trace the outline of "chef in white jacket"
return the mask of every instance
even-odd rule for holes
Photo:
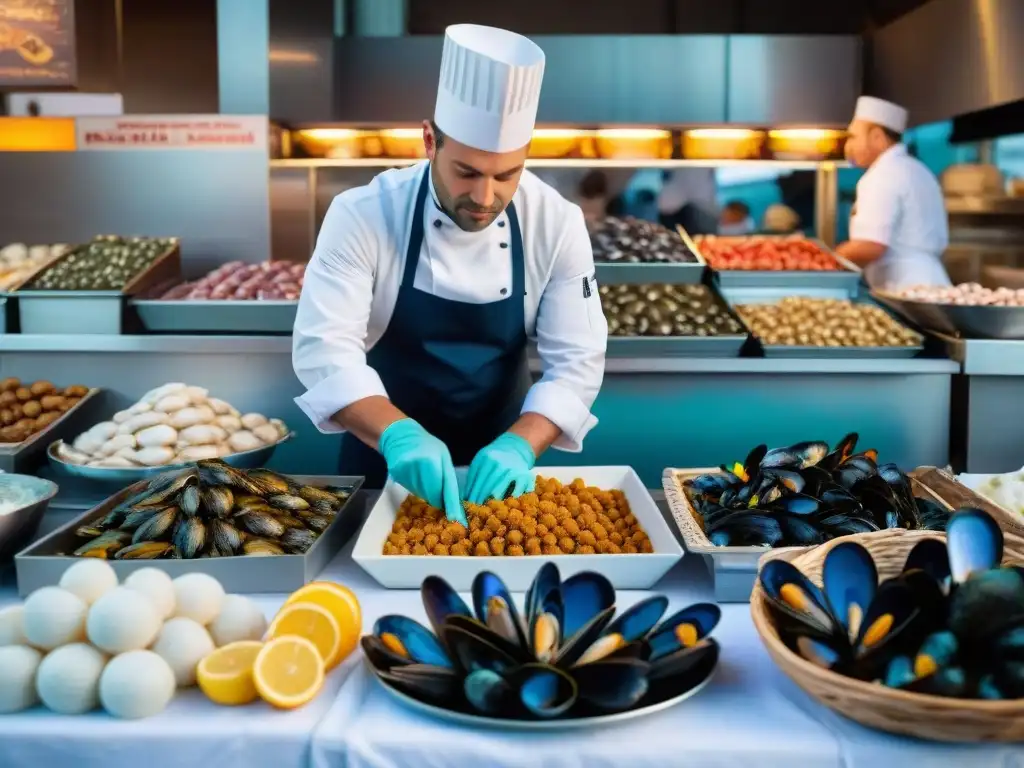
[[[873,288],[896,289],[913,285],[949,285],[950,281],[940,258],[948,245],[948,223],[941,188],[936,178],[924,164],[910,155],[901,139],[907,125],[907,111],[898,105],[873,97],[863,96],[858,99],[846,146],[846,158],[853,164],[866,170],[857,185],[855,202],[850,221],[850,240],[837,248],[838,253],[862,267],[868,284]]]
[[[368,477],[367,487],[382,487],[386,474],[454,519],[464,521],[461,499],[476,503],[532,490],[534,461],[550,446],[575,453],[597,421],[590,410],[602,382],[608,331],[595,280],[592,250],[582,211],[524,168],[535,121],[545,60],[542,50],[529,39],[501,29],[457,24],[446,30],[434,118],[422,125],[428,162],[380,174],[370,184],[338,194],[328,210],[307,270],[294,328],[292,366],[307,391],[295,401],[322,433],[344,432],[339,471]],[[527,364],[527,336],[535,336],[544,375],[533,385]],[[469,464],[469,472],[460,494],[453,466]]]

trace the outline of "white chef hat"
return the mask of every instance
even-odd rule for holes
[[[536,118],[545,60],[544,52],[528,38],[502,29],[462,23],[446,28],[434,121],[441,131],[455,140],[474,148],[491,152],[510,152],[530,143]]]
[[[907,129],[908,115],[907,110],[897,104],[871,96],[862,96],[857,99],[854,120],[862,120],[882,126],[891,130],[901,135]]]

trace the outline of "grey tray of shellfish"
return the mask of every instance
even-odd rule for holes
[[[71,561],[85,556],[108,560],[121,579],[143,567],[158,567],[172,577],[191,572],[203,572],[217,578],[229,593],[290,593],[317,577],[361,526],[366,511],[362,477],[285,475],[263,469],[240,470],[214,459],[132,484],[14,556],[19,593],[24,596],[41,587],[56,584]]]
[[[904,326],[892,312],[867,296],[849,298],[834,288],[783,289],[770,288],[722,289],[722,296],[744,322],[766,358],[835,359],[902,359],[918,357],[924,350],[924,337],[915,330]]]
[[[735,312],[710,286],[699,284],[675,284],[637,284],[601,285],[599,289],[603,307],[609,324],[608,355],[615,357],[737,357],[748,338],[747,328]]]
[[[608,216],[592,227],[591,236],[598,285],[629,283],[662,283],[689,284],[701,282],[706,271],[705,262],[684,232],[673,231],[655,222],[630,217],[622,218]]]

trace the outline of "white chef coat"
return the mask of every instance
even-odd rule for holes
[[[948,222],[941,188],[936,178],[924,164],[908,154],[905,144],[897,144],[884,151],[867,170],[857,184],[856,199],[850,222],[850,239],[875,242],[888,246],[883,256],[865,267],[865,276],[870,287],[895,289],[919,284],[950,285],[950,280],[940,259],[948,244]]]
[[[343,431],[329,418],[342,408],[371,395],[388,396],[379,375],[367,364],[366,354],[382,336],[394,310],[402,278],[418,184],[427,163],[381,173],[370,184],[338,194],[328,210],[306,273],[293,333],[293,368],[307,391],[295,401],[323,434]],[[553,447],[576,453],[597,421],[590,410],[602,383],[607,342],[607,325],[596,288],[592,248],[581,210],[527,170],[513,199],[523,236],[526,292],[524,307],[527,336],[535,337],[544,374],[529,390],[522,410],[542,414],[563,431]],[[461,231],[439,208],[432,184],[424,212],[424,238],[413,287],[448,300],[475,303],[499,301],[512,290],[511,250],[507,248],[509,221],[505,211],[481,233]]]

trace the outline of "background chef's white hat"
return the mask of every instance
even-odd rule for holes
[[[477,149],[493,152],[510,152],[530,143],[536,118],[545,60],[544,52],[528,38],[505,30],[477,25],[464,24],[447,27],[445,36],[434,121],[442,132],[457,141]]]
[[[855,120],[859,119],[885,127],[901,135],[907,129],[908,115],[907,110],[894,103],[870,96],[860,96],[857,102],[854,116]]]

